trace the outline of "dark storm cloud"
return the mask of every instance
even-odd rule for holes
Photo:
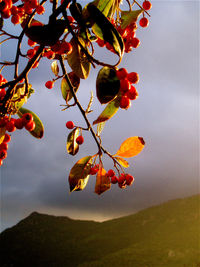
[[[15,223],[20,219],[35,210],[48,213],[70,216],[77,218],[103,219],[115,216],[121,216],[170,199],[199,193],[199,182],[198,163],[199,155],[198,112],[199,108],[198,83],[198,65],[199,61],[198,38],[198,20],[199,2],[161,2],[155,1],[151,14],[149,29],[138,29],[138,36],[141,40],[141,46],[131,54],[125,55],[124,60],[120,66],[127,67],[128,71],[136,71],[141,75],[140,83],[136,86],[139,92],[139,97],[128,111],[120,111],[106,125],[102,135],[103,144],[111,153],[115,153],[121,142],[130,136],[143,136],[146,142],[146,146],[143,152],[136,157],[129,160],[131,166],[127,171],[135,176],[135,185],[125,190],[120,190],[117,186],[113,186],[111,190],[100,196],[94,194],[95,177],[91,177],[87,187],[83,192],[76,192],[69,194],[68,178],[69,170],[79,158],[96,153],[96,145],[89,134],[84,135],[86,141],[80,149],[79,154],[74,158],[66,154],[65,144],[68,132],[65,126],[65,122],[71,119],[84,126],[86,126],[77,109],[72,109],[62,113],[59,105],[64,103],[61,97],[59,85],[49,92],[45,87],[43,82],[53,77],[49,65],[42,63],[42,69],[35,71],[29,79],[36,91],[27,107],[39,115],[45,126],[45,137],[41,140],[36,140],[27,133],[14,133],[8,152],[8,158],[5,162],[5,166],[1,170],[1,215],[2,229]],[[95,74],[94,70],[91,75],[83,84],[78,93],[83,102],[83,106],[86,107],[90,97],[90,91],[95,89]],[[101,110],[99,103],[94,101],[94,107],[99,110],[90,114],[89,119],[94,120]],[[98,52],[96,57],[103,59],[109,59],[106,53],[102,55]],[[105,164],[106,169],[111,168],[111,164],[106,157]]]

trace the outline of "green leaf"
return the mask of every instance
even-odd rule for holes
[[[109,102],[115,98],[119,91],[120,87],[120,81],[117,77],[116,74],[116,70],[108,67],[103,67],[99,72],[97,77],[96,84],[96,89],[97,97],[101,104],[105,104]]]
[[[115,115],[116,112],[118,111],[120,102],[120,97],[118,97],[116,98],[109,103],[108,104],[103,111],[99,116],[93,123],[93,125],[97,124],[98,123],[104,122],[108,120]]]
[[[70,42],[73,48],[72,53],[67,56],[68,63],[71,68],[75,73],[77,76],[83,79],[86,79],[88,76],[90,71],[91,65],[86,56],[81,49],[81,48],[77,43],[73,37]],[[80,41],[84,48],[86,48],[86,46],[85,41],[81,38],[79,36],[79,41]]]
[[[40,119],[35,113],[29,110],[24,108],[20,108],[18,112],[17,113],[20,118],[24,115],[23,114],[27,113],[31,113],[33,117],[33,119],[35,123],[35,129],[33,131],[29,132],[30,134],[36,138],[41,139],[43,137],[44,133],[44,127],[41,120]]]
[[[83,190],[87,184],[89,177],[89,173],[91,168],[92,162],[92,156],[86,156],[78,161],[72,168],[69,175],[69,178],[70,192],[76,191]]]
[[[92,26],[92,29],[96,36],[98,36],[98,37],[106,42],[110,43],[113,48],[119,57],[121,57],[124,51],[124,44],[123,40],[121,36],[114,26],[112,24],[97,7],[93,4],[88,4],[87,9],[89,12],[90,19],[92,23],[96,23]]]
[[[6,129],[7,128],[3,127],[1,128],[0,129],[0,145],[3,141],[5,136]]]
[[[100,135],[103,130],[105,126],[105,122],[100,122],[102,123],[98,123],[97,128],[97,136],[101,136]]]
[[[95,189],[95,193],[99,195],[110,189],[111,185],[111,182],[109,177],[107,177],[106,172],[107,171],[103,168],[100,168],[97,174],[96,181]]]
[[[74,156],[75,155],[77,154],[79,150],[79,146],[76,142],[76,139],[79,135],[79,128],[74,128],[76,129],[72,130],[70,134],[68,135],[66,147],[68,153]]]
[[[123,167],[128,168],[129,166],[128,160],[127,162],[124,158],[118,157],[114,157]]]
[[[73,97],[68,83],[66,79],[67,78],[63,78],[61,82],[61,89],[62,95],[64,99],[65,100],[70,101],[72,97]],[[70,72],[69,74],[68,72],[68,76],[70,80],[72,85],[73,85],[75,92],[75,94],[78,90],[80,83],[80,79],[74,72]]]
[[[131,11],[122,11],[121,14],[121,21],[122,21],[121,25],[120,25],[122,29],[124,29],[129,25],[136,22],[138,18],[143,12],[143,10],[141,9],[137,10]]]
[[[99,10],[107,17],[107,16],[111,16],[116,11],[117,5],[117,1],[115,0],[98,0],[96,1],[94,1],[93,4],[98,3],[96,5]]]
[[[57,61],[53,61],[51,64],[51,69],[53,73],[57,76],[58,76],[59,71],[59,67]]]

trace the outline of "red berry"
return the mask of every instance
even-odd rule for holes
[[[104,47],[105,45],[105,43],[103,39],[102,41],[99,37],[96,42],[97,42],[97,43],[100,47]]]
[[[31,113],[24,113],[21,119],[22,119],[24,125],[25,125],[30,122],[33,121],[33,117]]]
[[[95,166],[91,168],[89,174],[91,175],[95,175],[98,171],[99,170],[95,168]]]
[[[119,80],[120,79],[121,81],[121,79],[125,79],[126,78],[128,73],[126,69],[124,68],[119,68],[121,69],[117,70],[116,74]]]
[[[3,150],[0,150],[0,159],[2,160],[6,158],[7,156],[7,152],[4,148]]]
[[[9,132],[13,132],[17,129],[16,128],[14,124],[14,122],[10,121],[8,122],[7,122],[6,126],[6,130]]]
[[[108,177],[112,177],[116,174],[115,173],[111,168],[110,170],[108,170],[107,175]]]
[[[31,59],[36,53],[37,52],[33,49],[29,49],[27,52],[27,56]]]
[[[139,82],[139,77],[138,73],[134,72],[130,72],[132,73],[129,73],[127,77],[130,82],[135,84]]]
[[[134,181],[134,177],[129,174],[127,174],[126,177],[126,183],[129,187]]]
[[[33,41],[30,39],[28,39],[28,45],[32,47],[36,45],[37,43]]]
[[[147,1],[144,1],[142,5],[145,10],[149,10],[153,7],[152,6],[151,2]]]
[[[76,139],[77,144],[81,145],[82,143],[83,145],[84,140],[83,136],[78,136]]]
[[[52,81],[47,81],[45,84],[45,85],[48,89],[52,89],[54,85],[54,82]]]
[[[134,37],[131,41],[131,45],[135,48],[137,48],[140,44],[140,40],[136,37]]]
[[[42,6],[40,5],[36,7],[36,10],[37,14],[41,15],[45,12],[45,8]]]
[[[15,127],[18,129],[22,129],[24,126],[25,125],[23,119],[19,118],[20,119],[16,119],[14,123]]]
[[[15,15],[13,15],[11,19],[11,22],[16,25],[17,24],[19,24],[21,19],[21,17],[17,14]]]
[[[3,99],[4,98],[6,94],[6,90],[3,88],[4,89],[0,89],[0,99]]]
[[[26,130],[31,131],[33,131],[35,128],[35,122],[33,121],[28,122],[25,126]]]
[[[4,165],[3,164],[3,160],[0,159],[0,166]]]
[[[131,85],[128,79],[123,79],[121,80],[120,81],[120,90],[124,92],[128,91],[129,89],[130,91]]]
[[[69,129],[73,129],[75,126],[73,122],[72,121],[68,121],[66,124],[66,127]]]
[[[111,179],[111,183],[114,184],[118,183],[118,178],[116,176],[112,176]]]
[[[11,136],[8,134],[6,132],[4,137],[3,142],[7,143],[11,141]]]
[[[147,27],[149,24],[149,22],[147,18],[145,17],[144,17],[140,19],[139,23],[141,27]]]
[[[0,145],[0,150],[8,150],[8,144],[6,142],[2,142]]]
[[[58,52],[60,54],[67,54],[67,55],[71,54],[73,49],[71,44],[68,42],[63,42],[61,45],[61,46]]]
[[[138,93],[135,87],[133,86],[132,85],[130,90],[126,92],[126,96],[131,100],[135,100],[137,98],[138,94]]]
[[[130,99],[126,96],[122,96],[120,102],[120,108],[124,109],[128,109],[131,105],[131,103]]]

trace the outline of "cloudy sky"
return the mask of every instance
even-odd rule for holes
[[[45,134],[43,140],[36,140],[24,130],[13,133],[8,152],[8,156],[0,170],[1,186],[1,230],[11,226],[34,211],[50,214],[67,216],[78,219],[91,219],[100,221],[133,213],[141,209],[173,199],[200,193],[199,180],[199,56],[199,1],[180,1],[153,1],[149,28],[143,29],[138,28],[137,36],[141,41],[141,46],[131,53],[125,55],[120,67],[126,67],[129,72],[134,71],[139,73],[140,81],[137,87],[140,97],[132,103],[132,107],[126,111],[121,110],[107,123],[102,135],[103,144],[111,153],[115,153],[121,142],[131,136],[142,136],[146,142],[146,146],[142,153],[136,157],[129,160],[131,166],[128,170],[135,178],[134,186],[121,190],[116,186],[112,186],[111,190],[99,196],[94,193],[95,177],[91,177],[85,191],[69,194],[68,177],[70,169],[77,160],[87,155],[91,155],[97,152],[96,144],[88,133],[84,133],[85,143],[81,146],[78,154],[74,157],[67,154],[65,147],[68,131],[65,126],[66,121],[71,120],[80,125],[86,126],[77,108],[62,112],[59,104],[64,104],[61,94],[59,84],[52,90],[45,89],[44,82],[54,77],[45,59],[39,69],[33,71],[30,80],[36,92],[25,106],[39,115],[45,125]],[[95,91],[95,81],[98,69],[91,71],[91,75],[87,80],[83,81],[78,93],[82,105],[86,107],[90,97],[90,91]],[[115,58],[111,59],[112,54],[108,54],[105,50],[98,49],[95,56],[108,62],[114,62]],[[88,117],[92,122],[100,113],[103,108],[98,102],[94,100],[93,113]],[[105,169],[112,168],[112,162],[105,156]],[[1,51],[3,59],[8,53],[8,47]],[[9,48],[9,54],[11,57],[14,50]],[[10,71],[7,76],[12,77]]]

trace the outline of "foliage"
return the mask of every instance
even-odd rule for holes
[[[25,128],[33,136],[39,139],[43,137],[44,127],[39,117],[33,112],[23,107],[24,103],[29,102],[34,91],[29,81],[29,72],[40,66],[40,62],[45,58],[49,60],[54,79],[45,82],[46,88],[51,89],[60,80],[62,96],[66,102],[62,111],[77,106],[87,125],[86,129],[70,121],[65,124],[70,131],[67,138],[66,149],[69,155],[75,156],[80,151],[80,146],[84,141],[84,131],[89,131],[97,145],[97,153],[91,156],[86,155],[77,161],[69,173],[69,181],[70,191],[84,190],[91,175],[96,175],[95,193],[100,194],[111,188],[111,184],[118,184],[121,189],[132,184],[134,180],[133,176],[126,173],[124,169],[129,167],[128,161],[124,159],[135,156],[142,151],[145,144],[143,138],[135,136],[129,138],[122,143],[118,151],[113,155],[103,147],[101,137],[102,130],[107,122],[121,109],[127,110],[131,105],[132,101],[137,99],[138,93],[134,85],[139,82],[139,75],[135,72],[129,72],[124,68],[117,68],[122,60],[124,53],[128,53],[138,47],[140,42],[136,36],[137,22],[142,27],[148,26],[148,20],[145,16],[150,16],[147,10],[151,9],[151,3],[146,0],[142,3],[128,0],[122,11],[121,0],[95,0],[85,5],[74,0],[0,0],[0,27],[2,40],[0,46],[6,46],[9,40],[16,41],[16,52],[14,60],[0,62],[1,67],[0,73],[0,166],[7,156],[8,140],[10,141],[9,133]],[[97,76],[96,83],[96,96],[100,103],[107,105],[92,123],[88,120],[88,114],[92,112],[91,108],[93,101],[93,92],[86,109],[83,108],[76,94],[81,84],[81,79],[87,79],[90,73],[91,67],[102,66]],[[117,58],[116,64],[112,65],[107,62],[102,62],[94,57],[94,52],[97,46],[107,48],[113,56]],[[108,156],[113,163],[114,170],[105,170],[103,164],[103,154]],[[9,18],[14,26],[20,29],[20,35],[14,35],[9,32]],[[36,14],[49,19],[47,25],[35,19]],[[13,79],[9,81],[4,77],[10,67],[13,71]],[[23,70],[19,72],[22,59],[26,62]],[[47,15],[47,5],[52,6],[52,11]],[[24,47],[27,41],[30,48],[26,51]]]

